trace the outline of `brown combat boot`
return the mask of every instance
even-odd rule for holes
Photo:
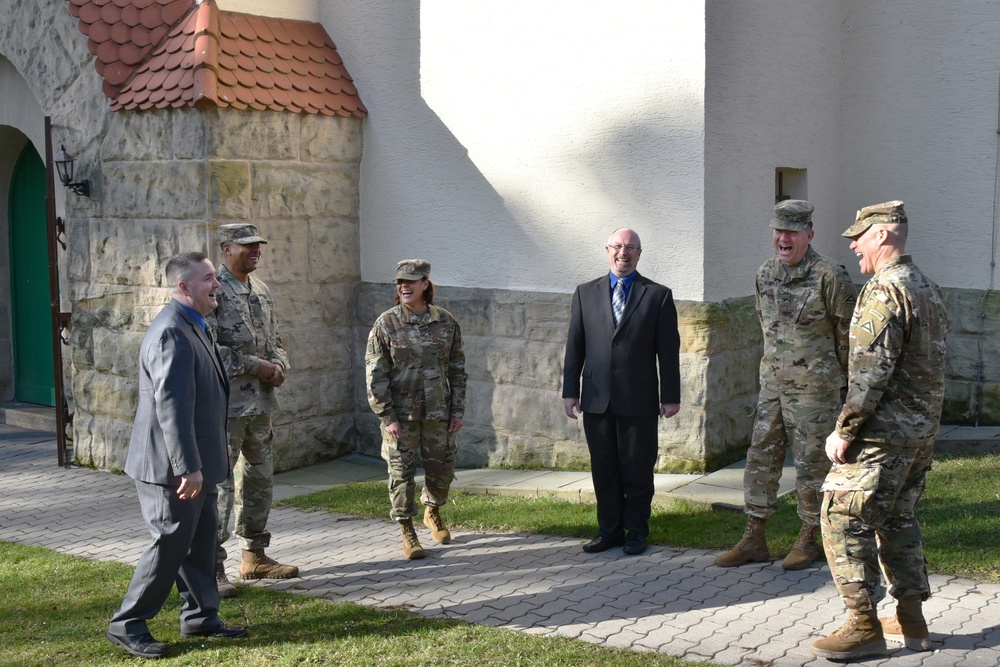
[[[424,558],[426,554],[420,544],[411,519],[408,518],[399,522],[403,538],[402,547],[404,557],[411,560]]]
[[[225,572],[224,564],[218,562],[216,570],[216,578],[218,593],[220,598],[233,598],[238,596],[238,591],[234,585],[229,581]]]
[[[871,655],[883,655],[887,653],[885,638],[875,610],[861,612],[851,610],[847,621],[842,627],[826,638],[818,640],[812,644],[813,655],[833,660],[842,660]]]
[[[731,550],[718,555],[715,560],[716,564],[723,567],[734,567],[750,562],[765,562],[771,560],[765,537],[766,519],[749,516],[743,537],[737,545]]]
[[[820,551],[817,545],[817,538],[820,532],[820,526],[803,524],[800,530],[796,544],[783,561],[782,566],[784,570],[800,570],[810,566],[819,556]]]
[[[451,534],[440,515],[438,506],[426,506],[423,521],[424,525],[431,531],[433,541],[443,544],[448,544],[451,540]]]
[[[931,647],[927,625],[922,613],[922,601],[919,596],[899,598],[895,617],[879,619],[881,624],[884,636],[888,640],[901,643],[907,648],[913,651],[929,651]]]
[[[298,567],[280,564],[264,554],[264,548],[249,550],[243,550],[243,559],[241,564],[240,575],[242,579],[284,579],[297,577],[299,573]]]

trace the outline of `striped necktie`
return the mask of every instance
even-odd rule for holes
[[[619,325],[625,304],[625,287],[624,280],[620,279],[616,283],[612,297],[612,306],[614,322],[616,328]]]

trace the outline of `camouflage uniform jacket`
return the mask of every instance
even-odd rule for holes
[[[245,286],[223,265],[217,275],[221,286],[217,292],[218,306],[207,318],[219,345],[222,358],[231,382],[229,417],[238,417],[272,413],[278,408],[275,387],[256,378],[260,358],[275,364],[287,371],[290,367],[288,357],[281,341],[272,296],[266,283],[249,275]]]
[[[858,439],[894,445],[915,446],[933,439],[938,432],[944,397],[946,338],[949,327],[948,315],[938,287],[914,265],[908,254],[885,263],[863,287],[850,329],[851,355],[847,398],[837,422],[837,433],[849,442]]]
[[[369,404],[385,426],[397,421],[440,420],[464,417],[467,378],[464,349],[459,325],[449,311],[430,304],[426,313],[415,315],[400,304],[380,315],[369,334],[366,351],[366,370]]]
[[[847,369],[850,319],[856,302],[856,290],[845,268],[821,256],[809,246],[802,260],[794,266],[787,266],[774,256],[760,267],[756,280],[756,307],[763,332],[764,350],[760,365],[760,382],[762,387],[784,393],[824,393],[844,386]]]

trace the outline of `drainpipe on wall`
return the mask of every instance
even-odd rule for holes
[[[45,127],[46,201],[47,242],[50,290],[51,334],[53,354],[57,452],[59,466],[67,466],[67,428],[71,421],[64,392],[63,379],[62,348],[63,341],[62,332],[69,323],[70,313],[62,313],[60,303],[57,242],[62,243],[57,236],[59,230],[64,229],[62,220],[56,216],[55,200],[53,155],[51,133],[51,117],[45,116]]]

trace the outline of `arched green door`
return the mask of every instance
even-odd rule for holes
[[[15,400],[51,406],[55,406],[54,369],[52,339],[45,197],[46,193],[46,174],[44,164],[34,147],[29,142],[20,154],[12,176],[9,197],[9,211],[12,327],[13,339]]]

